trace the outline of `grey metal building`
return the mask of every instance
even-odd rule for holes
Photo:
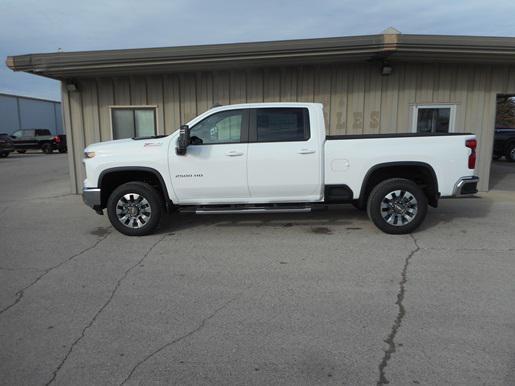
[[[58,101],[0,93],[0,132],[9,134],[20,129],[31,129],[35,128],[48,129],[54,134],[63,134],[61,110],[61,103]]]
[[[481,178],[480,190],[487,190],[491,159],[497,94],[515,94],[515,38],[423,35],[408,35],[388,31],[379,35],[251,43],[24,55],[7,58],[7,66],[16,71],[24,71],[61,80],[64,119],[68,142],[72,190],[79,193],[84,173],[81,162],[83,148],[90,143],[128,136],[151,133],[168,134],[193,117],[216,104],[270,101],[313,101],[324,103],[326,123],[330,134],[356,134],[424,131],[474,132],[479,137],[478,172]]]

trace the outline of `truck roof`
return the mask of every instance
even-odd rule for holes
[[[249,103],[233,104],[217,106],[213,107],[208,111],[220,111],[233,109],[246,108],[269,108],[292,107],[316,107],[323,108],[323,105],[321,103],[301,102],[262,102],[258,103]]]

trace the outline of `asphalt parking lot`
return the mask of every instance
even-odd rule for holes
[[[310,214],[176,216],[166,221],[157,235],[131,239],[112,230],[106,216],[99,216],[83,205],[79,196],[68,194],[67,155],[46,155],[34,153],[1,159],[0,216],[0,384],[30,384],[335,384],[514,385],[515,381],[515,191],[510,191],[515,174],[495,180],[495,190],[476,199],[442,201],[439,209],[430,209],[425,225],[412,236],[393,236],[380,233],[363,214],[350,207]]]

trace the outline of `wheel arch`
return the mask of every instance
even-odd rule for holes
[[[437,207],[439,198],[438,181],[436,174],[432,166],[425,162],[411,161],[400,161],[396,162],[388,162],[375,165],[368,170],[362,182],[358,204],[361,207],[365,207],[368,196],[375,185],[389,178],[405,178],[414,181],[417,185],[421,185],[428,199],[429,206]]]
[[[504,153],[505,153],[509,150],[511,146],[515,145],[515,137],[509,137],[511,138],[507,139],[505,144],[504,145]],[[501,154],[504,155],[506,154]]]
[[[100,174],[98,180],[98,186],[101,190],[101,202],[102,208],[105,208],[107,203],[107,199],[114,189],[124,183],[137,181],[146,182],[155,187],[156,187],[163,196],[168,211],[171,205],[171,201],[166,184],[160,172],[152,167],[127,166],[125,167],[115,167],[103,170]]]

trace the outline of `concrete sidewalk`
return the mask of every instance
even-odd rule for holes
[[[131,239],[112,230],[105,216],[99,216],[82,204],[80,197],[67,194],[66,155],[16,155],[0,162],[0,170],[8,185],[1,185],[0,228],[0,383],[5,384],[349,384],[511,385],[515,383],[515,222],[515,193],[499,190],[469,200],[442,200],[439,209],[430,209],[425,225],[412,236],[389,236],[378,231],[363,214],[348,206],[334,211],[308,214],[205,216],[177,215],[167,221],[157,235]]]

